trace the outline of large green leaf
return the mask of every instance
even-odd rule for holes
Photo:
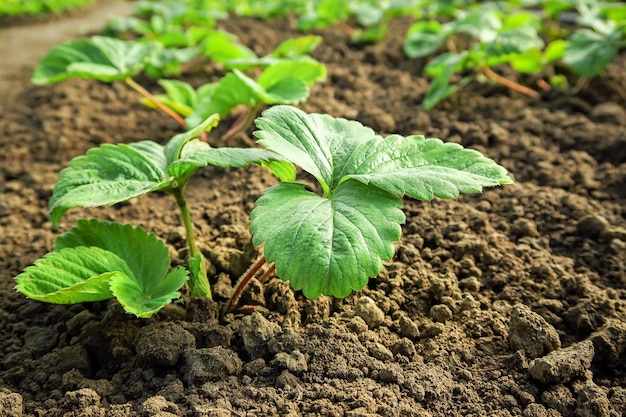
[[[32,78],[32,82],[37,85],[56,83],[73,77],[94,78],[104,82],[110,82],[122,80],[133,76],[142,71],[149,58],[160,46],[155,43],[142,43],[98,36],[87,39],[81,39],[61,44],[52,49],[37,65]]]
[[[405,220],[400,209],[403,195],[427,201],[434,197],[455,198],[462,192],[480,192],[483,187],[511,183],[506,170],[474,150],[465,149],[457,144],[416,136],[405,137],[394,135],[384,139],[357,122],[316,114],[308,114],[289,106],[276,106],[266,111],[256,122],[258,142],[313,175],[320,183],[324,191],[322,197],[307,191],[304,184],[284,183],[266,190],[258,200],[250,216],[253,241],[256,245],[265,244],[264,254],[268,262],[275,261],[278,276],[291,282],[295,289],[302,289],[306,297],[315,297],[321,294],[343,296],[364,286],[368,278],[377,274],[382,267],[382,260],[389,260],[393,254],[393,243],[400,238],[400,224]]]
[[[259,245],[265,242],[264,254],[267,262],[276,262],[277,276],[289,281],[294,288],[303,292],[306,297],[315,298],[321,294],[344,297],[364,287],[369,277],[377,275],[382,268],[382,261],[391,259],[394,252],[393,243],[400,239],[400,224],[405,221],[401,210],[402,200],[379,189],[370,188],[359,182],[352,180],[342,183],[330,198],[324,198],[305,190],[305,185],[294,183],[282,183],[266,190],[258,200],[250,216],[252,221],[250,226],[254,244]]]
[[[153,234],[149,234],[143,229],[139,227],[135,228],[129,225],[94,219],[88,220],[80,219],[75,226],[56,239],[54,247],[55,252],[66,248],[89,247],[97,247],[112,253],[125,262],[131,272],[126,275],[136,278],[143,291],[150,292],[154,290],[155,285],[168,271],[170,264],[168,248]]]
[[[164,169],[164,161],[162,149],[158,160],[159,151],[155,148],[162,146],[151,142],[140,142],[139,146],[131,146],[123,144],[115,145],[106,144],[88,151],[86,155],[75,158],[71,161],[68,167],[61,171],[49,203],[51,222],[56,226],[63,215],[69,208],[105,205],[110,205],[133,198],[151,191],[167,187],[171,180]]]
[[[170,265],[168,248],[154,234],[150,234],[140,227],[134,227],[113,222],[83,219],[67,232],[56,239],[54,253],[67,253],[72,250],[77,251],[96,250],[103,260],[116,259],[118,264],[103,263],[102,267],[115,274],[108,276],[107,285],[110,289],[109,294],[115,296],[128,312],[141,317],[148,317],[179,296],[178,291],[188,278],[188,271],[182,268],[168,272]],[[76,291],[73,286],[64,290],[71,294]]]
[[[112,277],[116,275],[127,275],[131,273],[125,262],[114,254],[98,247],[79,247],[64,249],[58,252],[51,252],[43,258],[36,261],[34,265],[27,267],[16,279],[16,289],[29,298],[50,303],[65,304],[105,300],[114,297],[108,285]]]
[[[325,190],[325,194],[329,193],[333,178],[334,160],[345,159],[350,150],[362,140],[376,136],[373,130],[364,126],[357,122],[334,118],[328,115],[309,115],[293,107],[287,106],[275,106],[264,112],[262,117],[258,118],[255,123],[260,130],[254,133],[259,139],[259,143],[281,155],[287,160],[301,167],[315,177]]]

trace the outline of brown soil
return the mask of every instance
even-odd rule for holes
[[[172,199],[162,195],[147,196],[112,208],[71,210],[55,232],[47,218],[47,202],[58,173],[71,158],[103,143],[131,142],[149,138],[162,143],[178,131],[175,123],[144,107],[125,86],[78,80],[41,88],[14,82],[2,86],[4,100],[0,125],[0,292],[0,416],[311,416],[620,416],[626,413],[626,130],[624,55],[576,96],[552,91],[537,102],[494,86],[475,85],[428,113],[420,107],[428,82],[419,76],[424,62],[404,58],[400,42],[409,22],[399,20],[386,40],[376,45],[352,47],[346,34],[335,28],[321,32],[325,41],[314,54],[330,69],[327,84],[315,87],[303,110],[360,120],[381,133],[426,134],[478,149],[508,168],[517,184],[450,201],[405,201],[406,222],[396,255],[366,289],[343,300],[324,298],[309,302],[275,277],[264,285],[253,283],[241,303],[256,307],[254,313],[219,314],[239,273],[254,258],[248,246],[248,214],[261,190],[276,181],[261,168],[245,170],[204,169],[191,181],[188,194],[203,251],[212,260],[215,301],[194,300],[184,321],[164,313],[143,321],[124,313],[116,302],[56,306],[30,301],[13,291],[14,276],[51,249],[54,238],[82,217],[95,217],[142,225],[165,240],[178,263],[185,259],[184,236]],[[296,34],[285,20],[268,24],[251,19],[234,19],[222,24],[259,53],[267,53],[282,39]],[[12,76],[25,80],[38,58],[35,54],[25,70]],[[215,71],[193,78],[194,83],[206,82],[220,75]]]

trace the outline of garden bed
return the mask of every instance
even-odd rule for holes
[[[405,58],[401,41],[411,21],[399,18],[384,41],[368,46],[351,46],[349,36],[336,26],[319,32],[324,40],[312,55],[328,67],[327,83],[315,86],[302,110],[358,120],[381,134],[423,134],[477,149],[507,168],[517,183],[452,200],[421,202],[408,199],[403,202],[407,220],[394,258],[364,290],[345,299],[320,298],[311,302],[276,277],[263,285],[254,281],[239,303],[246,310],[221,314],[237,278],[257,254],[249,247],[248,215],[260,191],[277,180],[260,167],[244,171],[208,167],[190,181],[187,193],[201,249],[211,262],[214,301],[194,300],[184,321],[164,311],[144,321],[125,313],[115,301],[60,307],[28,300],[13,290],[15,276],[51,249],[54,238],[85,216],[138,224],[164,238],[174,259],[183,264],[186,255],[185,236],[173,201],[162,195],[150,195],[110,208],[71,210],[54,232],[47,217],[47,206],[58,172],[74,157],[97,145],[150,139],[164,144],[180,127],[139,103],[136,94],[124,86],[77,79],[46,87],[7,85],[0,123],[0,193],[0,347],[0,415],[93,416],[239,416],[250,415],[395,416],[508,415],[541,416],[619,416],[626,412],[626,125],[626,58],[622,55],[578,94],[552,91],[535,100],[493,85],[472,85],[428,112],[420,107],[429,82],[420,76],[425,61]],[[234,18],[219,23],[260,55],[269,53],[280,41],[297,35],[286,19],[267,22],[249,18]],[[198,85],[217,75],[209,73],[186,80]],[[146,79],[153,91],[159,86]]]

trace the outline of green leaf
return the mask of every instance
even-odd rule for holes
[[[267,67],[259,77],[257,83],[265,89],[270,89],[279,82],[289,78],[294,78],[303,81],[309,88],[316,82],[321,82],[325,80],[327,72],[325,65],[316,61],[304,60],[305,61],[282,61]]]
[[[220,80],[212,95],[207,96],[203,99],[200,99],[196,108],[192,114],[188,117],[185,120],[189,126],[196,126],[209,116],[216,113],[222,118],[226,116],[231,112],[233,108],[239,104],[243,104],[247,106],[252,106],[257,99],[254,92],[243,79],[234,72],[229,73]]]
[[[516,54],[510,58],[510,63],[512,68],[522,73],[532,74],[537,73],[541,71],[544,65],[544,63],[541,51],[538,49],[532,49],[520,54]]]
[[[282,42],[273,50],[272,55],[277,58],[295,57],[305,55],[310,53],[317,48],[322,41],[322,37],[317,35],[307,35],[299,37],[288,39]]]
[[[180,297],[179,291],[182,286],[188,279],[188,271],[183,268],[177,268],[169,272],[167,276],[159,281],[155,281],[155,286],[147,293],[141,286],[141,282],[130,277],[119,274],[112,276],[110,284],[111,290],[117,299],[127,312],[135,315],[141,318],[148,318],[160,310],[166,305],[171,303],[172,300]]]
[[[545,49],[544,54],[544,61],[547,63],[551,63],[560,60],[563,56],[565,52],[565,49],[568,43],[566,40],[561,39],[555,40],[549,43]]]
[[[467,60],[468,54],[466,51],[459,53],[446,53],[439,56],[432,61],[426,66],[425,71],[428,75],[433,76],[434,78],[426,95],[422,104],[426,110],[434,108],[436,104],[440,102],[453,94],[457,91],[457,86],[451,85],[450,81],[453,74],[463,69]]]
[[[189,284],[191,297],[201,297],[212,298],[211,290],[207,274],[206,260],[205,259],[201,252],[189,258],[188,262],[191,278]]]
[[[66,248],[91,247],[97,247],[112,253],[125,262],[127,266],[126,275],[138,281],[144,291],[150,292],[155,282],[166,274],[170,264],[168,248],[153,234],[148,234],[144,229],[114,222],[93,219],[89,220],[80,219],[75,226],[55,240],[54,251],[60,251]]]
[[[478,193],[485,187],[511,183],[505,169],[475,150],[467,149],[456,143],[445,143],[435,138],[426,139],[422,136],[413,136],[403,137],[396,134],[383,139],[377,137],[363,143],[353,150],[349,160],[335,176],[343,178],[348,177],[378,187],[393,195],[409,197],[425,201],[431,200],[435,197],[446,199],[457,199],[460,193]]]
[[[494,39],[502,26],[502,22],[498,12],[495,10],[479,10],[481,9],[468,12],[456,21],[452,23],[450,29],[451,33],[465,33],[473,36],[482,42],[488,42]]]
[[[362,138],[370,138],[375,135],[372,129],[365,127],[357,122],[333,118],[327,115],[309,115],[295,108],[288,106],[274,106],[263,113],[262,117],[256,119],[255,123],[259,130],[253,133],[259,139],[258,143],[277,153],[293,163],[300,166],[315,177],[319,181],[326,193],[330,192],[330,186],[333,181],[333,152],[339,158],[352,147],[355,142]]]
[[[108,285],[112,277],[131,273],[124,261],[112,253],[97,247],[79,247],[64,249],[58,252],[51,252],[43,258],[36,261],[34,265],[27,267],[16,279],[17,283],[16,288],[19,292],[34,300],[58,304],[69,304],[105,300],[114,297]]]
[[[175,102],[186,105],[192,109],[197,105],[197,93],[191,85],[181,80],[174,80],[162,79],[157,82],[162,86],[169,98]]]
[[[411,26],[406,33],[405,40],[403,46],[405,54],[411,58],[416,58],[429,56],[443,45],[449,33],[442,24],[436,21],[419,21]]]
[[[255,59],[259,57],[250,49],[238,42],[236,36],[226,32],[215,30],[208,36],[204,50],[204,53],[213,60],[220,63],[225,63],[231,60],[242,59]]]
[[[570,37],[563,54],[563,62],[570,68],[580,75],[593,77],[600,74],[618,53],[619,47],[617,40],[621,37],[621,33],[615,33],[610,36],[600,34],[588,29],[579,29]]]
[[[105,144],[98,148],[90,149],[86,155],[75,158],[71,161],[68,167],[61,171],[49,203],[50,216],[53,225],[57,226],[60,219],[67,210],[74,207],[87,207],[105,205],[110,205],[136,197],[145,193],[167,187],[171,181],[164,169],[164,157],[158,153],[159,144],[141,141],[139,145],[131,146],[123,144],[115,145]]]
[[[521,54],[529,50],[542,48],[544,44],[534,28],[526,26],[526,27],[511,29],[499,32],[495,38],[486,45],[487,56],[499,56],[509,54]]]
[[[279,277],[290,282],[294,289],[301,290],[307,298],[315,298],[321,294],[344,297],[355,291],[361,290],[366,284],[369,277],[377,275],[382,268],[382,261],[391,259],[394,252],[393,243],[399,240],[404,216],[400,209],[402,200],[379,189],[367,187],[352,179],[341,184],[329,199],[306,191],[304,184],[282,183],[266,190],[258,200],[250,216],[252,221],[250,226],[254,244],[259,245],[265,241],[264,255],[268,262],[276,262],[276,270]]]
[[[73,77],[94,78],[104,82],[112,82],[126,79],[140,73],[152,54],[158,49],[159,45],[154,43],[142,43],[98,36],[87,39],[81,39],[61,44],[52,49],[37,65],[32,78],[32,82],[37,85],[56,83]]]
[[[121,263],[108,268],[118,268],[109,270],[122,272],[110,276],[110,291],[124,307],[126,311],[139,317],[149,317],[174,299],[180,296],[178,291],[188,278],[188,271],[180,267],[168,273],[170,262],[168,248],[153,234],[147,233],[143,228],[106,221],[84,219],[63,235],[58,237],[55,243],[55,251],[79,250],[81,248],[100,249],[113,256]]]

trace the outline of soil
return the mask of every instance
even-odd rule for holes
[[[424,134],[476,148],[509,169],[517,184],[462,197],[457,201],[405,201],[406,224],[395,256],[364,290],[344,299],[307,300],[276,277],[262,285],[254,281],[240,303],[247,308],[226,314],[221,313],[236,278],[257,255],[249,246],[248,215],[260,191],[276,181],[260,167],[247,170],[202,169],[187,189],[201,248],[211,261],[214,300],[192,300],[185,320],[164,312],[146,320],[127,315],[115,301],[59,307],[28,300],[13,290],[15,276],[51,249],[55,237],[86,216],[141,225],[166,241],[177,264],[185,261],[185,242],[174,201],[164,195],[149,195],[115,207],[70,210],[56,232],[47,218],[47,204],[58,172],[74,157],[97,145],[151,139],[163,143],[178,132],[176,123],[141,105],[135,93],[122,85],[75,80],[44,87],[32,87],[27,80],[37,60],[61,37],[75,36],[54,29],[64,18],[49,23],[0,29],[3,56],[21,56],[28,49],[32,55],[1,75],[2,117],[0,121],[0,353],[0,416],[309,416],[620,416],[626,413],[626,81],[624,54],[577,94],[552,90],[536,101],[493,85],[474,84],[430,112],[420,106],[428,85],[420,75],[425,61],[404,58],[401,41],[410,22],[398,19],[383,43],[356,47],[339,27],[323,30],[324,43],[313,54],[329,67],[327,83],[315,87],[303,110],[358,120],[382,134]],[[287,19],[270,22],[235,17],[219,26],[237,34],[260,55],[268,52],[283,39],[297,35]],[[67,19],[84,18],[95,31],[109,8],[119,2],[106,2]],[[11,35],[17,31],[51,34],[28,48]],[[197,84],[217,79],[220,70],[212,67],[185,79]],[[152,80],[143,79],[153,91],[159,87]],[[218,129],[216,137],[227,128],[231,118]]]

